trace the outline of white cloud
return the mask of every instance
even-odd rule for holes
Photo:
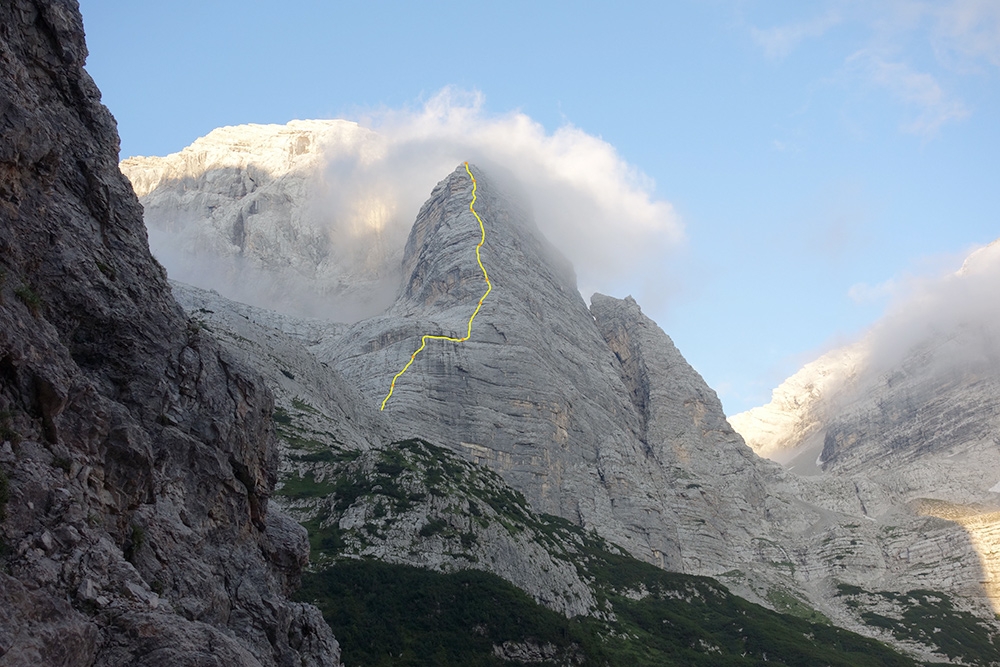
[[[959,54],[971,60],[984,60],[995,66],[1000,67],[1000,3],[995,0],[955,0],[942,5],[931,5],[929,9],[936,22],[935,29],[935,38],[940,48]]]
[[[934,136],[945,123],[962,120],[971,113],[961,100],[947,94],[933,75],[915,70],[903,62],[890,62],[868,50],[861,50],[847,59],[848,66],[859,70],[867,81],[887,91],[898,101],[916,110],[917,115],[901,125],[902,131],[926,137]]]
[[[851,286],[848,291],[848,297],[857,304],[864,304],[881,301],[884,299],[892,297],[898,294],[899,286],[897,279],[890,279],[873,286],[866,283],[857,283]]]
[[[381,312],[395,298],[404,246],[415,218],[437,182],[468,160],[533,216],[539,229],[574,265],[582,293],[621,291],[623,286],[659,272],[653,264],[683,240],[683,227],[671,204],[655,196],[653,182],[625,160],[609,143],[567,123],[552,133],[523,113],[489,114],[482,95],[446,88],[416,110],[382,110],[357,124],[344,121],[294,121],[286,126],[247,126],[220,129],[194,144],[187,159],[184,152],[168,157],[173,167],[197,180],[207,169],[204,191],[178,191],[175,178],[159,197],[154,191],[146,197],[146,220],[153,249],[175,279],[218,290],[231,298],[291,313],[351,321]],[[250,164],[268,174],[251,203],[232,193],[227,174]],[[322,149],[297,155],[293,139]],[[236,225],[244,237],[238,248],[233,241]],[[135,168],[131,176],[140,180],[149,173]],[[657,285],[658,296],[668,292]],[[212,172],[225,175],[218,182]]]
[[[766,56],[773,59],[780,59],[786,57],[802,42],[807,39],[820,37],[830,29],[841,23],[842,19],[839,13],[835,11],[830,11],[825,14],[811,20],[763,29],[751,28],[751,34],[755,42],[763,49]]]
[[[893,301],[885,316],[873,326],[866,337],[866,345],[870,352],[870,371],[877,374],[893,368],[917,349],[929,350],[930,358],[941,370],[950,371],[965,364],[1000,361],[1000,302],[995,295],[1000,294],[1000,242],[995,242],[969,254],[960,270],[936,276],[908,277],[891,282]]]
[[[653,181],[624,159],[611,144],[567,123],[550,134],[542,125],[519,111],[496,115],[486,112],[483,95],[445,88],[418,110],[385,110],[361,121],[380,136],[380,149],[369,154],[365,161],[338,165],[338,179],[348,170],[351,187],[346,193],[373,190],[364,184],[377,181],[386,207],[401,212],[395,221],[408,231],[419,208],[435,183],[464,161],[478,164],[500,179],[515,175],[517,187],[527,198],[539,228],[574,264],[584,295],[640,270],[643,262],[658,258],[683,240],[683,226],[671,203],[655,197]]]

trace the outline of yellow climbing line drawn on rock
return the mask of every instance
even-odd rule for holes
[[[410,367],[419,353],[425,349],[428,340],[442,340],[460,343],[469,340],[471,336],[473,321],[479,313],[485,299],[490,293],[493,288],[487,272],[481,260],[480,250],[485,241],[485,228],[482,220],[474,208],[477,198],[477,182],[469,167],[468,161],[463,164],[473,184],[472,198],[468,208],[477,220],[481,230],[481,238],[475,249],[477,261],[487,284],[487,288],[469,319],[467,329],[467,334],[461,338],[439,335],[422,335],[420,347],[412,354],[410,359],[403,368],[394,376],[388,393],[382,402],[380,410],[384,410],[387,403],[393,393],[396,382]]]

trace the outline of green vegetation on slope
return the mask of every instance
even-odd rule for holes
[[[838,588],[838,596],[846,598],[848,605],[858,609],[889,606],[893,612],[861,611],[860,616],[867,625],[890,631],[898,640],[909,640],[937,648],[938,652],[953,660],[960,660],[967,664],[982,665],[1000,664],[1000,635],[980,619],[968,612],[956,610],[949,596],[940,592],[918,589],[903,594],[889,591],[869,592],[855,586],[840,584]]]
[[[317,603],[341,644],[343,660],[346,666],[407,665],[464,666],[507,664],[495,655],[493,647],[508,641],[528,640],[540,645],[550,645],[560,664],[581,654],[580,643],[585,637],[581,625],[537,604],[521,591],[498,577],[474,570],[443,574],[408,566],[387,564],[375,561],[343,561],[321,572],[306,574],[298,597]]]
[[[352,452],[315,440],[323,435],[295,427],[296,414],[279,412],[274,416],[290,462],[314,464],[286,477],[280,494],[291,500],[316,499],[304,510],[298,510],[309,533],[314,571],[305,573],[299,598],[317,603],[340,641],[347,667],[382,665],[626,665],[630,667],[669,665],[800,665],[910,665],[917,664],[880,643],[830,625],[808,608],[794,610],[810,620],[768,610],[733,595],[715,580],[666,572],[629,556],[614,545],[564,519],[533,512],[525,498],[491,470],[467,462],[450,451],[419,440],[408,440],[371,452]],[[476,570],[443,573],[359,558],[351,552],[358,544],[379,541],[384,531],[413,507],[436,497],[435,506],[467,508],[468,525],[500,524],[510,535],[528,534],[557,558],[574,564],[583,580],[590,582],[603,617],[566,617],[541,605],[499,576]],[[341,531],[338,518],[360,502],[371,508],[364,526]],[[442,515],[434,515],[417,531],[420,538],[431,538],[454,532]],[[477,535],[453,535],[456,550],[469,547]]]
[[[467,501],[472,521],[491,517],[512,534],[527,530],[556,557],[574,563],[584,580],[590,581],[604,618],[580,617],[569,619],[536,603],[522,591],[495,575],[473,570],[444,574],[407,566],[338,557],[346,543],[336,521],[321,515],[307,521],[314,561],[323,567],[304,575],[300,598],[317,603],[342,643],[345,665],[510,665],[533,658],[535,664],[626,665],[633,667],[668,665],[774,665],[911,665],[915,663],[877,642],[826,624],[780,614],[743,600],[712,579],[671,573],[634,559],[596,535],[558,517],[533,513],[522,495],[505,484],[495,473],[420,440],[408,440],[374,453],[369,466],[344,465],[327,502],[333,512],[343,512],[360,500],[388,508],[383,520],[428,496]],[[431,520],[420,531],[428,537],[445,529],[444,522]]]
[[[879,643],[841,629],[772,612],[732,595],[714,580],[669,573],[622,556],[609,561],[608,580],[646,585],[648,594],[639,600],[611,594],[615,621],[583,617],[569,619],[534,602],[521,591],[492,574],[472,570],[443,574],[412,567],[365,560],[339,562],[321,571],[305,574],[299,599],[317,603],[341,644],[346,667],[393,665],[518,665],[533,653],[536,664],[623,665],[630,667],[681,665],[729,666],[757,665],[766,660],[768,665],[900,666],[917,664]]]

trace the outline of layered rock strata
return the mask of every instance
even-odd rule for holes
[[[338,646],[316,608],[287,600],[308,554],[304,530],[268,505],[277,470],[270,395],[265,386],[188,319],[171,296],[164,271],[150,256],[139,202],[117,167],[118,140],[113,118],[100,103],[100,93],[83,68],[87,52],[78,7],[70,1],[11,0],[0,7],[0,417],[0,659],[4,664],[87,665],[147,664],[338,665]]]
[[[376,489],[388,442],[413,439],[441,445],[474,465],[487,466],[527,498],[533,511],[557,515],[592,530],[638,557],[668,569],[717,576],[741,595],[782,610],[806,614],[810,605],[840,624],[864,631],[862,613],[837,594],[839,584],[900,592],[924,586],[956,593],[981,615],[980,560],[969,538],[946,521],[910,510],[882,485],[850,478],[831,483],[802,480],[755,456],[726,421],[717,398],[659,328],[633,302],[595,295],[589,308],[579,296],[572,269],[537,231],[528,213],[473,164],[479,187],[476,208],[485,223],[486,241],[481,254],[493,284],[468,341],[459,344],[432,339],[400,380],[384,412],[377,411],[393,379],[428,333],[462,338],[485,284],[474,254],[480,227],[468,208],[473,186],[461,165],[436,187],[418,215],[405,248],[396,300],[381,314],[352,324],[305,320],[247,307],[179,286],[188,310],[221,336],[239,357],[262,368],[299,431],[280,425],[289,447],[282,465],[284,504],[317,531],[336,531],[340,552],[441,569],[475,566],[504,576],[544,603],[569,614],[593,612],[569,576],[544,586],[545,554],[522,561],[505,557],[500,533],[463,529],[475,521],[464,513],[465,491],[458,489],[448,501],[428,497],[394,513],[386,509],[399,493]],[[372,488],[348,502],[336,490],[345,477]],[[354,416],[350,427],[322,426],[318,414],[341,415],[333,424]],[[422,493],[405,472],[407,497]],[[837,383],[831,375],[821,382],[821,392]],[[335,456],[337,462],[319,463],[321,456]]]
[[[249,125],[219,128],[177,153],[162,157],[132,157],[121,161],[121,170],[129,177],[143,205],[152,248],[175,279],[203,287],[215,287],[236,300],[298,313],[331,313],[354,319],[378,313],[392,301],[391,285],[395,286],[403,234],[392,223],[393,205],[391,196],[358,182],[354,199],[342,202],[331,182],[343,188],[335,161],[338,156],[365,161],[367,155],[380,150],[374,132],[344,120],[308,120],[279,125]]]

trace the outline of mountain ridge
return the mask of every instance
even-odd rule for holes
[[[376,134],[352,122],[339,120],[296,120],[284,125],[243,125],[218,128],[178,152],[162,157],[130,157],[119,164],[143,201],[152,250],[179,280],[204,287],[216,287],[240,301],[290,312],[320,314],[335,310],[358,317],[376,313],[390,303],[384,282],[393,282],[402,241],[387,224],[391,203],[374,190],[359,202],[340,202],[331,193],[331,182],[338,178],[336,161],[330,155],[348,156],[364,163],[383,149]]]
[[[492,469],[536,511],[569,520],[640,559],[671,570],[715,576],[744,597],[780,609],[814,609],[846,627],[873,633],[855,594],[838,594],[840,584],[859,590],[909,592],[931,581],[944,581],[956,604],[984,615],[979,559],[968,536],[952,523],[893,507],[898,495],[863,479],[805,480],[755,456],[726,420],[715,394],[686,362],[665,333],[633,301],[594,295],[589,308],[578,292],[573,268],[538,230],[525,207],[473,164],[481,189],[481,212],[487,240],[481,254],[495,287],[478,318],[471,341],[426,349],[399,383],[386,410],[374,418],[396,442],[424,441],[474,465]],[[344,325],[297,319],[200,297],[184,297],[210,328],[250,360],[267,349],[254,341],[269,327],[293,337],[316,362],[283,368],[268,361],[265,376],[304,393],[312,372],[335,373],[366,410],[377,410],[392,379],[428,331],[464,336],[471,304],[482,295],[482,275],[473,255],[479,227],[468,209],[472,185],[461,165],[433,189],[410,229],[393,302],[380,314]],[[498,544],[479,532],[463,532],[454,518],[471,509],[448,510],[415,500],[384,516],[384,508],[397,505],[381,491],[340,497],[329,481],[347,473],[360,490],[382,485],[378,470],[415,465],[408,493],[425,496],[420,461],[398,462],[382,444],[360,453],[357,464],[304,464],[325,454],[307,441],[326,442],[319,424],[288,431],[288,462],[282,465],[292,493],[311,493],[287,506],[330,545],[347,538],[349,553],[394,555],[401,563],[456,567],[467,557],[500,553],[468,544]],[[292,393],[281,403],[292,423],[314,424],[308,405],[322,413],[324,399],[314,394],[305,404]],[[531,575],[518,583],[539,601],[560,599],[538,588]],[[233,325],[239,311],[263,328],[254,334]],[[933,657],[933,640],[903,646]],[[894,643],[903,641],[883,627],[874,632]],[[407,554],[409,549],[434,554],[424,561]],[[954,554],[954,562],[942,563],[941,548]],[[350,456],[332,441],[333,457]]]

